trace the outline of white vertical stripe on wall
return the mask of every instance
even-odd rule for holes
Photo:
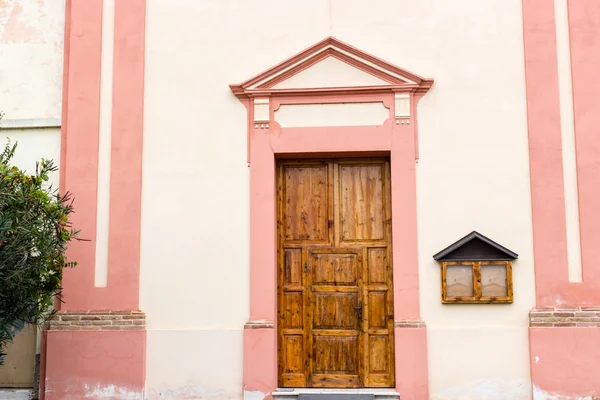
[[[559,94],[563,167],[567,243],[568,263],[568,278],[570,282],[582,282],[582,273],[578,194],[574,121],[571,64],[569,32],[568,9],[567,0],[554,0],[556,36]]]
[[[102,19],[102,42],[101,65],[100,110],[99,141],[98,168],[97,219],[95,264],[95,287],[106,287],[108,283],[108,246],[109,230],[110,196],[111,156],[112,110],[113,98],[112,94],[114,47],[114,30],[115,0],[103,0]]]

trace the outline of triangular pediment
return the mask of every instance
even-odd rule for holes
[[[287,60],[252,78],[239,85],[231,85],[232,92],[241,97],[281,92],[279,93],[318,90],[316,91],[380,90],[389,89],[395,91],[419,91],[423,92],[429,89],[433,81],[420,76],[391,64],[342,42],[334,38],[330,37],[299,53]]]
[[[310,88],[341,87],[387,85],[389,82],[353,66],[333,56],[329,56],[324,59],[292,76],[274,85],[273,89]]]

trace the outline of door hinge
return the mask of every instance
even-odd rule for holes
[[[308,264],[306,261],[304,264],[304,272],[308,272]]]
[[[309,365],[309,364],[308,360],[305,360],[304,367],[306,371],[308,371]]]

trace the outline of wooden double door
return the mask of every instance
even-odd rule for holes
[[[277,167],[278,209],[278,381],[279,387],[329,387],[333,388],[394,387],[394,330],[392,276],[390,168],[388,159],[331,159],[327,160],[280,160]]]

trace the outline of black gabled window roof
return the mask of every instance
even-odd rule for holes
[[[437,253],[432,257],[437,261],[495,261],[514,260],[518,258],[517,254],[492,240],[477,232],[473,231],[464,237]]]

